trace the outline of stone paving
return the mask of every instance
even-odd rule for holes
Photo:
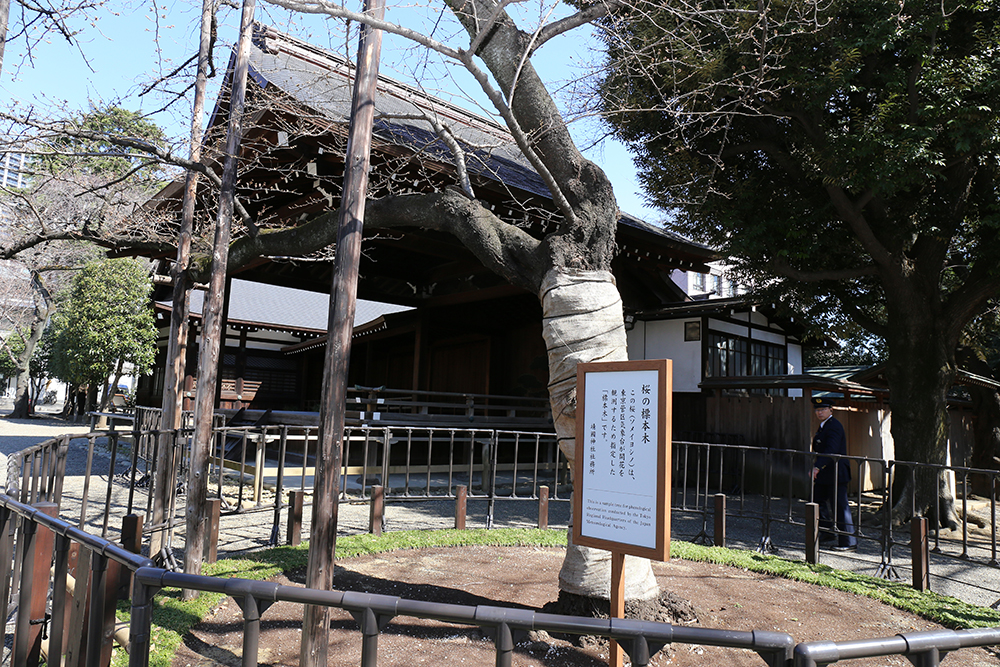
[[[992,606],[1000,602],[1000,569],[984,563],[989,560],[988,545],[980,545],[987,549],[974,552],[974,560],[931,554],[931,589],[982,606]],[[274,523],[274,509],[252,510],[224,516],[220,532],[219,555],[236,554],[268,545]],[[385,530],[454,528],[454,500],[389,500],[385,503]],[[68,423],[52,419],[11,420],[5,417],[11,407],[0,402],[0,454],[6,455],[55,436],[70,433],[80,437],[89,430],[86,425]],[[822,550],[820,563],[833,567],[868,574],[878,574],[882,560],[881,547],[875,540],[862,538],[858,552],[843,554]],[[86,456],[86,439],[76,439],[71,447],[64,490],[64,518],[75,521],[79,516]],[[87,528],[100,534],[110,460],[106,449],[98,442],[92,464],[97,476],[91,482]],[[534,527],[538,520],[537,502],[529,500],[497,500],[494,505],[494,527]],[[805,560],[802,528],[774,522],[769,531],[774,554],[790,560]],[[754,550],[760,545],[761,520],[731,517],[726,528],[727,546]],[[347,502],[340,505],[338,516],[338,532],[343,535],[368,532],[369,506],[367,502]],[[700,533],[712,534],[711,515],[707,516],[707,532],[704,517],[675,509],[672,516],[672,539],[697,540]],[[469,498],[466,524],[468,528],[487,528],[488,500]],[[552,500],[549,509],[549,527],[566,528],[569,518],[569,503],[565,500]],[[904,582],[911,582],[908,548],[896,547],[893,552],[893,571]],[[127,502],[128,486],[111,483],[111,505],[121,507]],[[183,515],[180,507],[176,516],[179,523],[171,543],[176,553],[183,549]],[[278,524],[279,542],[285,542],[287,510],[281,512]],[[303,539],[308,539],[309,513],[307,500],[303,520]],[[135,498],[135,505],[140,512],[145,506],[145,494]],[[109,535],[115,537],[116,525],[109,525]]]

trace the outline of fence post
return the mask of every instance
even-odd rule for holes
[[[714,546],[724,547],[726,542],[726,495],[722,493],[717,493],[714,498]]]
[[[85,664],[85,660],[88,634],[87,627],[89,620],[87,613],[87,603],[89,595],[89,584],[91,551],[75,543],[71,546],[69,572],[74,578],[74,587],[72,599],[67,602],[69,622],[66,627],[65,643],[66,649],[66,667],[76,667]]]
[[[142,547],[142,534],[144,519],[142,515],[134,514],[127,514],[122,519],[121,544],[123,548],[135,554],[140,554]],[[119,599],[125,600],[130,598],[132,586],[132,572],[127,568],[121,568],[119,586]]]
[[[51,604],[51,617],[48,634],[47,665],[61,665],[61,659],[65,634],[67,605],[67,586],[71,540],[66,535],[58,535],[55,539]]]
[[[455,508],[455,528],[463,531],[466,527],[467,503],[467,486],[460,484],[457,488]]]
[[[291,490],[289,493],[289,508],[287,530],[287,544],[291,546],[298,546],[301,542],[302,522],[304,490]]]
[[[152,605],[153,599],[158,589],[143,582],[140,577],[136,576],[132,602],[129,639],[129,667],[146,667],[148,664],[151,639],[152,613]]]
[[[818,563],[819,543],[819,507],[818,503],[806,503],[805,538],[805,548],[806,562],[812,564]]]
[[[374,485],[371,492],[370,507],[369,532],[376,536],[381,536],[382,532],[384,512],[384,486],[380,485]]]
[[[0,512],[0,608],[8,610],[11,593],[12,560],[14,553],[14,539],[17,526],[16,515],[6,507],[1,507]],[[0,631],[2,639],[6,644],[6,623]]]
[[[548,528],[549,520],[549,486],[540,486],[539,489],[538,524],[538,528],[543,530]]]
[[[29,519],[25,521],[23,535],[26,547],[23,553],[25,561],[22,571],[11,664],[32,667],[38,665],[41,657],[41,635],[44,627],[54,540],[53,532]],[[55,503],[44,502],[34,505],[39,512],[51,516],[56,516],[58,508]]]
[[[93,553],[91,559],[91,577],[86,655],[86,665],[104,667],[110,664],[113,642],[116,600],[108,593],[114,591],[115,573],[116,568],[109,566],[109,558],[99,553]]]
[[[911,521],[911,534],[912,584],[913,588],[919,591],[925,591],[930,589],[929,570],[929,555],[928,522],[927,517],[913,517]]]
[[[216,563],[217,557],[221,516],[221,498],[211,498],[207,500],[207,518],[208,524],[206,530],[204,549],[204,563]]]

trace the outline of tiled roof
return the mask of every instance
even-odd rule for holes
[[[452,151],[439,139],[430,122],[412,117],[417,116],[434,116],[454,134],[463,146],[469,171],[548,198],[550,194],[541,179],[527,162],[506,130],[487,119],[432,96],[414,87],[380,75],[376,99],[375,137],[406,148],[443,163],[453,163]],[[353,81],[348,78],[350,63],[340,55],[319,48],[258,23],[250,56],[251,76],[262,87],[274,86],[330,120],[344,122],[350,118]]]
[[[547,199],[552,197],[541,178],[528,162],[505,128],[484,117],[430,95],[415,87],[380,74],[375,104],[377,113],[373,128],[376,137],[391,144],[405,147],[437,162],[453,164],[453,153],[438,136],[430,122],[412,118],[420,115],[435,117],[455,135],[463,146],[468,171]],[[257,24],[250,56],[251,76],[262,87],[274,86],[331,121],[346,123],[351,115],[352,81],[348,76],[352,64],[342,56],[307,43],[263,25]],[[653,224],[623,213],[620,224],[670,240],[698,254],[714,255],[710,248]]]

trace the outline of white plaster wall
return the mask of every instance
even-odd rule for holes
[[[797,374],[803,373],[802,348],[800,344],[789,342],[787,349],[787,373],[792,375]],[[787,394],[791,397],[799,397],[803,396],[803,389],[789,389]]]
[[[758,330],[752,330],[751,335],[753,340],[762,341],[772,343],[779,345],[785,345],[785,336],[782,334],[774,332]]]
[[[710,319],[709,329],[746,337],[747,333],[747,326],[737,324],[729,322],[714,319]]]
[[[678,392],[699,392],[698,384],[701,379],[701,341],[684,341],[684,320],[664,321],[636,322],[635,327],[627,333],[629,360],[648,359],[671,359],[673,363],[673,391]]]

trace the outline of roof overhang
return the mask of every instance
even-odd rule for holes
[[[698,385],[705,390],[797,389],[801,389],[805,392],[839,393],[846,397],[885,398],[889,395],[885,388],[874,387],[839,379],[807,374],[795,375],[715,377],[707,378]]]

